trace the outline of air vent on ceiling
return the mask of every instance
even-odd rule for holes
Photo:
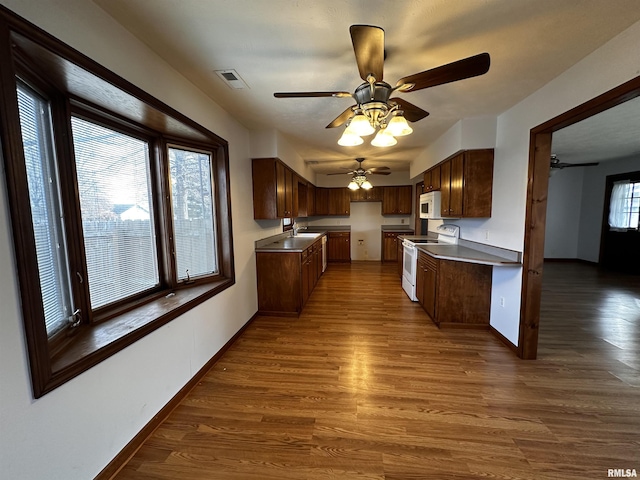
[[[249,88],[247,84],[243,81],[239,74],[233,69],[228,69],[226,70],[216,70],[215,72],[230,88],[237,89],[242,89]]]

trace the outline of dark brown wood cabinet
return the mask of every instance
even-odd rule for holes
[[[325,216],[329,215],[329,188],[317,187],[315,189],[315,216]]]
[[[439,165],[429,170],[426,171],[423,176],[423,193],[440,190],[441,186],[441,169]]]
[[[440,169],[441,212],[444,217],[487,218],[491,216],[493,172],[493,150],[489,149],[464,151],[438,165]]]
[[[258,314],[265,315],[298,316],[303,308],[322,274],[322,243],[320,238],[302,252],[256,252],[258,299]]]
[[[402,186],[387,186],[383,187],[382,202],[382,214],[385,215],[410,215],[412,211],[412,185],[404,185]]]
[[[253,197],[254,219],[265,219],[292,218],[298,216],[298,183],[296,174],[277,158],[260,158],[252,160]]]
[[[438,327],[451,326],[473,328],[488,328],[490,316],[491,288],[492,280],[492,267],[488,265],[482,265],[456,261],[444,260],[438,260],[423,252],[419,252],[416,276],[416,296],[419,303]]]
[[[382,232],[382,237],[381,260],[384,264],[388,262],[390,263],[398,261],[398,244],[402,242],[400,242],[397,237],[400,235],[406,235],[408,232]]]
[[[309,183],[307,185],[307,217],[316,216],[316,188],[313,184]]]
[[[400,278],[401,280],[403,276],[403,259],[404,251],[403,246],[401,241],[398,241],[397,244],[398,249],[397,250],[397,271]]]
[[[384,187],[374,187],[368,190],[363,189],[353,190],[349,191],[350,199],[351,202],[375,202],[382,201],[382,191]]]
[[[327,262],[351,262],[350,232],[328,232],[327,237]]]
[[[329,215],[336,216],[346,216],[350,215],[350,191],[346,188],[329,188]]]

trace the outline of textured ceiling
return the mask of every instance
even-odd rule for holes
[[[341,166],[352,166],[354,157],[367,157],[369,166],[388,165],[395,170],[408,170],[408,164],[424,146],[437,138],[460,119],[499,114],[538,89],[640,18],[638,0],[398,0],[206,0],[93,0],[101,7],[250,129],[276,128],[282,132],[305,160],[317,162],[313,168],[319,172],[334,171]],[[386,44],[385,80],[393,85],[399,78],[483,52],[491,53],[491,67],[487,75],[402,95],[406,100],[430,112],[431,116],[413,124],[414,134],[399,139],[397,146],[384,149],[369,146],[341,147],[336,144],[343,128],[325,129],[326,125],[354,102],[349,98],[274,99],[275,91],[352,91],[362,82],[359,77],[349,34],[350,24],[369,24],[384,27]],[[213,71],[233,68],[248,85],[248,89],[232,90]]]

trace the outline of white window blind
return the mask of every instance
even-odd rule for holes
[[[640,210],[640,182],[631,182],[628,180],[614,182],[613,186],[609,209],[609,218],[608,223],[612,230],[619,230],[638,229]]]
[[[64,242],[61,207],[51,140],[51,127],[48,103],[29,88],[19,84],[17,92],[28,185],[32,221],[47,335],[51,336],[66,326],[72,311],[66,255],[66,246]]]
[[[79,192],[91,307],[95,309],[150,289],[159,284],[155,234],[153,222],[149,164],[149,146],[146,142],[77,117],[72,117],[73,140]]]
[[[187,280],[194,277],[211,274],[218,272],[214,223],[213,186],[211,167],[211,154],[174,147],[169,147],[169,152],[171,187],[171,196],[174,230],[176,264],[178,280]]]

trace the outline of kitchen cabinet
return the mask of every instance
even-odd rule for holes
[[[429,170],[426,171],[423,176],[423,182],[424,184],[423,189],[423,193],[440,190],[441,186],[441,167],[438,165]]]
[[[315,189],[315,216],[325,216],[329,215],[329,188],[317,187]]]
[[[297,209],[298,209],[296,217],[306,217],[310,216],[309,214],[308,201],[308,185],[306,181],[296,175],[297,190],[295,193],[297,200]]]
[[[319,239],[302,252],[256,252],[258,299],[258,314],[265,315],[298,316],[303,308],[322,274],[322,241]]]
[[[443,217],[487,218],[491,216],[492,189],[493,177],[493,149],[471,150],[460,153],[442,163],[440,169],[441,212]]]
[[[297,216],[298,204],[297,194],[298,188],[297,179],[294,186],[294,179],[295,173],[277,158],[261,158],[252,160],[253,199],[254,219],[265,219],[292,218]]]
[[[368,190],[363,189],[353,190],[349,191],[350,199],[351,202],[373,202],[382,201],[382,191],[383,187],[374,187]]]
[[[350,198],[349,194],[350,190],[346,188],[329,188],[329,215],[340,216],[346,216],[350,215]]]
[[[410,215],[412,211],[412,185],[406,185],[404,186],[387,186],[383,187],[382,204],[382,214],[385,215],[399,214],[404,215]]]
[[[451,326],[473,328],[489,328],[492,273],[492,266],[447,260],[438,260],[423,252],[419,252],[416,275],[416,295],[418,302],[438,327]]]
[[[350,240],[350,232],[328,232],[327,237],[327,262],[351,262],[351,258],[350,253],[351,249]]]
[[[309,183],[307,185],[307,217],[316,216],[316,188],[313,184]]]
[[[398,236],[403,234],[407,235],[407,232],[382,232],[382,262],[385,263],[389,262],[389,263],[398,261]]]

